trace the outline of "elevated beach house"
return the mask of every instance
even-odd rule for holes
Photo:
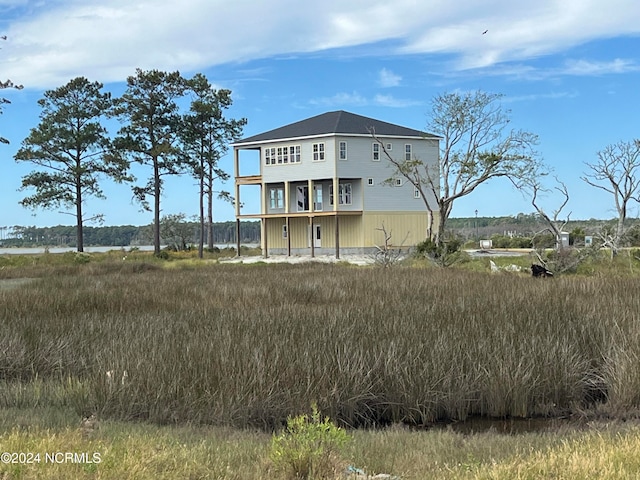
[[[241,219],[261,219],[261,243],[263,254],[303,254],[308,255],[366,253],[385,243],[383,228],[391,235],[390,243],[398,247],[408,248],[427,238],[430,215],[418,190],[402,176],[394,176],[394,167],[385,156],[384,150],[397,159],[419,159],[433,164],[432,171],[438,172],[439,137],[412,129],[343,111],[329,112],[243,139],[234,144],[236,214],[238,229]],[[260,211],[244,213],[242,193],[250,188],[260,189]]]

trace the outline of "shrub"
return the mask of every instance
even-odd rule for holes
[[[310,417],[305,414],[287,418],[287,428],[280,434],[272,437],[270,457],[277,469],[286,471],[291,478],[328,478],[335,475],[338,454],[348,442],[349,438],[346,432],[332,423],[328,417],[322,419],[316,405],[312,405],[312,413]]]
[[[437,264],[446,267],[451,265],[464,259],[464,252],[461,251],[462,243],[458,238],[453,238],[438,243],[430,239],[426,239],[418,244],[415,251],[417,256],[429,258]]]

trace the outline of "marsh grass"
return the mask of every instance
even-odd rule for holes
[[[56,480],[61,478],[118,480],[123,478],[148,479],[207,478],[242,480],[287,479],[289,473],[278,470],[269,459],[271,435],[255,430],[224,427],[168,426],[104,420],[91,438],[82,434],[77,421],[67,420],[74,415],[53,410],[12,410],[5,412],[0,409],[0,444],[5,452],[74,452],[100,455],[100,463],[32,464],[28,465],[0,464],[0,478]],[[355,466],[371,474],[386,473],[405,479],[490,479],[499,480],[553,478],[574,479],[637,478],[640,473],[640,427],[634,422],[620,423],[593,423],[544,432],[509,435],[502,435],[492,431],[464,435],[449,429],[416,430],[396,425],[384,429],[351,431],[348,448],[343,452],[345,464]],[[19,414],[24,424],[7,428],[7,418]],[[332,478],[345,478],[341,472]]]
[[[81,415],[97,412],[103,418],[150,421],[161,424],[189,423],[278,429],[289,416],[308,412],[314,400],[322,413],[348,427],[396,424],[428,425],[439,420],[463,420],[469,416],[508,417],[550,416],[578,413],[603,402],[617,412],[636,410],[640,405],[640,377],[634,367],[640,355],[638,316],[638,279],[625,277],[568,277],[545,281],[517,275],[497,275],[455,270],[402,268],[394,269],[352,268],[339,265],[285,265],[251,266],[198,263],[166,269],[161,262],[109,260],[78,265],[47,266],[46,275],[21,288],[0,291],[0,408],[67,406]]]

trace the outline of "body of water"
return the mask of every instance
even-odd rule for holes
[[[142,246],[92,246],[84,248],[85,253],[104,253],[110,251],[123,251],[128,252],[133,249],[137,249],[139,251],[153,251],[154,247],[151,245],[146,245]],[[34,248],[0,248],[0,255],[17,254],[23,255],[34,254],[41,254],[45,253],[45,247],[36,247]],[[77,248],[71,247],[49,247],[48,249],[49,253],[58,253],[75,252]],[[228,248],[235,248],[235,244],[216,244],[215,246],[221,249]],[[245,247],[254,248],[260,246],[257,244],[243,244]]]

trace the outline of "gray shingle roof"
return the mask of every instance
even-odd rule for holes
[[[376,135],[383,136],[416,137],[423,137],[428,136],[436,138],[434,135],[367,117],[340,110],[322,114],[240,140],[235,145],[242,144],[320,135],[335,134],[370,135],[370,128],[374,129]]]

